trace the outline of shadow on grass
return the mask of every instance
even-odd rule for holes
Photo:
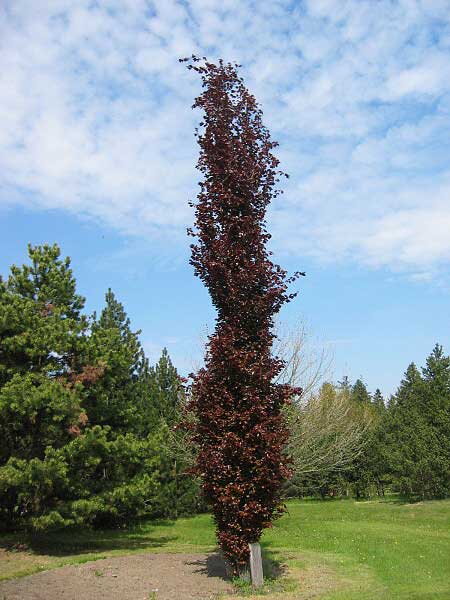
[[[372,501],[377,502],[381,504],[408,505],[417,504],[424,502],[424,498],[419,497],[413,498],[415,497],[408,497],[402,496],[398,494],[390,494],[383,497],[376,497],[372,498]]]
[[[59,557],[107,552],[117,550],[127,552],[159,548],[177,540],[177,536],[152,536],[148,534],[136,532],[111,530],[66,530],[59,532],[55,532],[39,535],[18,534],[14,535],[5,535],[0,538],[0,548],[11,551],[30,551],[37,554]]]
[[[417,504],[427,500],[420,497],[410,497],[402,496],[398,493],[387,493],[383,496],[374,495],[368,496],[361,496],[358,498],[353,496],[343,497],[338,496],[332,497],[325,497],[323,498],[314,496],[302,497],[290,497],[285,500],[306,505],[311,504],[315,504],[319,505],[336,503],[341,504],[345,502],[350,504],[352,503],[361,504],[370,503],[389,504],[400,505]],[[285,514],[290,515],[288,507]]]
[[[187,561],[186,564],[197,567],[194,572],[206,575],[208,577],[217,577],[227,581],[233,581],[236,585],[236,580],[233,576],[230,568],[220,551],[208,554],[205,558],[200,558],[196,560]],[[286,574],[287,568],[279,559],[276,554],[264,547],[262,555],[264,579],[274,582],[281,579]]]
[[[287,565],[281,560],[277,551],[274,551],[269,547],[273,544],[269,541],[263,541],[261,544],[264,575],[269,578],[274,580],[279,579],[285,576],[287,571]]]

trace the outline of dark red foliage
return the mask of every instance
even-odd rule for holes
[[[282,453],[288,434],[280,410],[296,390],[273,382],[283,363],[271,354],[273,317],[295,295],[287,292],[288,285],[298,276],[288,278],[286,272],[270,260],[266,244],[270,237],[266,228],[265,217],[267,205],[280,192],[274,188],[279,180],[278,161],[271,151],[276,147],[262,121],[262,112],[236,72],[238,66],[221,62],[216,65],[192,56],[188,66],[202,76],[203,91],[192,105],[204,112],[201,132],[196,133],[200,149],[198,168],[204,176],[195,206],[195,229],[188,232],[197,240],[192,246],[191,264],[208,289],[217,312],[216,330],[209,338],[204,367],[193,378],[191,409],[195,412],[198,422],[194,436],[199,452],[197,467],[203,481],[203,490],[213,509],[219,543],[237,572],[248,560],[248,543],[258,541],[262,532],[282,510],[279,494],[281,484],[288,474],[288,467]]]

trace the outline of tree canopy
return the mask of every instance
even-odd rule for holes
[[[283,367],[282,361],[272,356],[273,317],[295,294],[288,294],[288,286],[292,281],[283,269],[271,261],[266,245],[271,235],[267,232],[265,217],[267,206],[280,192],[276,186],[281,174],[273,151],[277,145],[263,124],[261,110],[238,74],[237,65],[219,63],[215,64],[193,57],[187,65],[201,76],[203,90],[192,105],[202,110],[201,132],[197,133],[200,155],[197,167],[203,176],[195,207],[195,227],[190,232],[196,241],[191,247],[191,262],[196,274],[207,287],[217,314],[215,331],[208,339],[204,368],[195,374],[190,407],[197,417],[194,440],[198,447],[197,468],[201,475],[204,494],[211,504],[217,528],[217,537],[225,555],[237,571],[248,564],[249,543],[258,541],[262,531],[282,509],[280,494],[281,484],[288,475],[287,460],[282,451],[288,434],[281,409],[295,391],[288,385],[276,384],[274,380]]]
[[[167,443],[168,431],[178,418],[184,389],[165,349],[156,367],[150,367],[139,340],[139,332],[133,332],[124,308],[110,289],[106,294],[106,304],[99,317],[83,315],[84,299],[78,294],[69,258],[62,259],[57,245],[29,247],[30,264],[12,268],[9,277],[0,281],[0,525],[4,527],[27,527],[38,530],[83,523],[97,526],[121,524],[142,516],[174,516],[195,511],[199,503],[197,481],[185,475],[183,462],[174,460]]]

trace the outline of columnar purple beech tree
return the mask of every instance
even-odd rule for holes
[[[298,276],[288,277],[284,270],[272,262],[266,244],[270,237],[265,220],[267,205],[281,192],[275,188],[282,172],[278,170],[279,160],[271,153],[276,146],[262,122],[262,113],[237,71],[238,64],[213,63],[194,57],[181,60],[201,76],[203,90],[192,105],[205,113],[196,134],[200,148],[198,167],[203,176],[195,207],[195,228],[188,233],[197,239],[191,246],[191,264],[208,289],[217,312],[216,327],[208,342],[204,366],[193,378],[191,408],[196,416],[194,440],[199,450],[197,468],[202,478],[204,495],[212,504],[219,544],[237,572],[248,563],[249,543],[258,541],[262,532],[283,509],[279,494],[281,484],[289,472],[283,452],[288,434],[281,412],[282,407],[298,389],[273,383],[284,363],[271,353],[274,336],[272,330],[274,314],[296,295],[288,293],[288,285]]]

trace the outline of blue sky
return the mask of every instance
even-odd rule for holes
[[[187,200],[196,196],[196,149],[193,130],[201,116],[190,109],[200,83],[176,61],[178,57],[193,53],[242,63],[242,75],[264,110],[266,124],[280,143],[281,168],[291,173],[284,192],[271,207],[268,216],[276,260],[290,270],[306,270],[298,298],[283,311],[282,319],[291,330],[302,320],[308,324],[312,349],[326,347],[334,356],[332,374],[363,378],[372,390],[378,385],[385,394],[394,391],[409,361],[421,364],[437,340],[450,352],[449,303],[450,209],[450,0],[332,0],[255,2],[247,0],[159,0],[51,1],[7,0],[0,6],[0,224],[0,271],[5,275],[10,264],[24,262],[27,242],[57,241],[71,260],[89,310],[100,309],[104,292],[110,285],[123,302],[151,358],[155,359],[164,344],[183,373],[199,364],[205,328],[210,327],[214,317],[207,294],[188,266],[188,241],[184,232],[193,219]]]

